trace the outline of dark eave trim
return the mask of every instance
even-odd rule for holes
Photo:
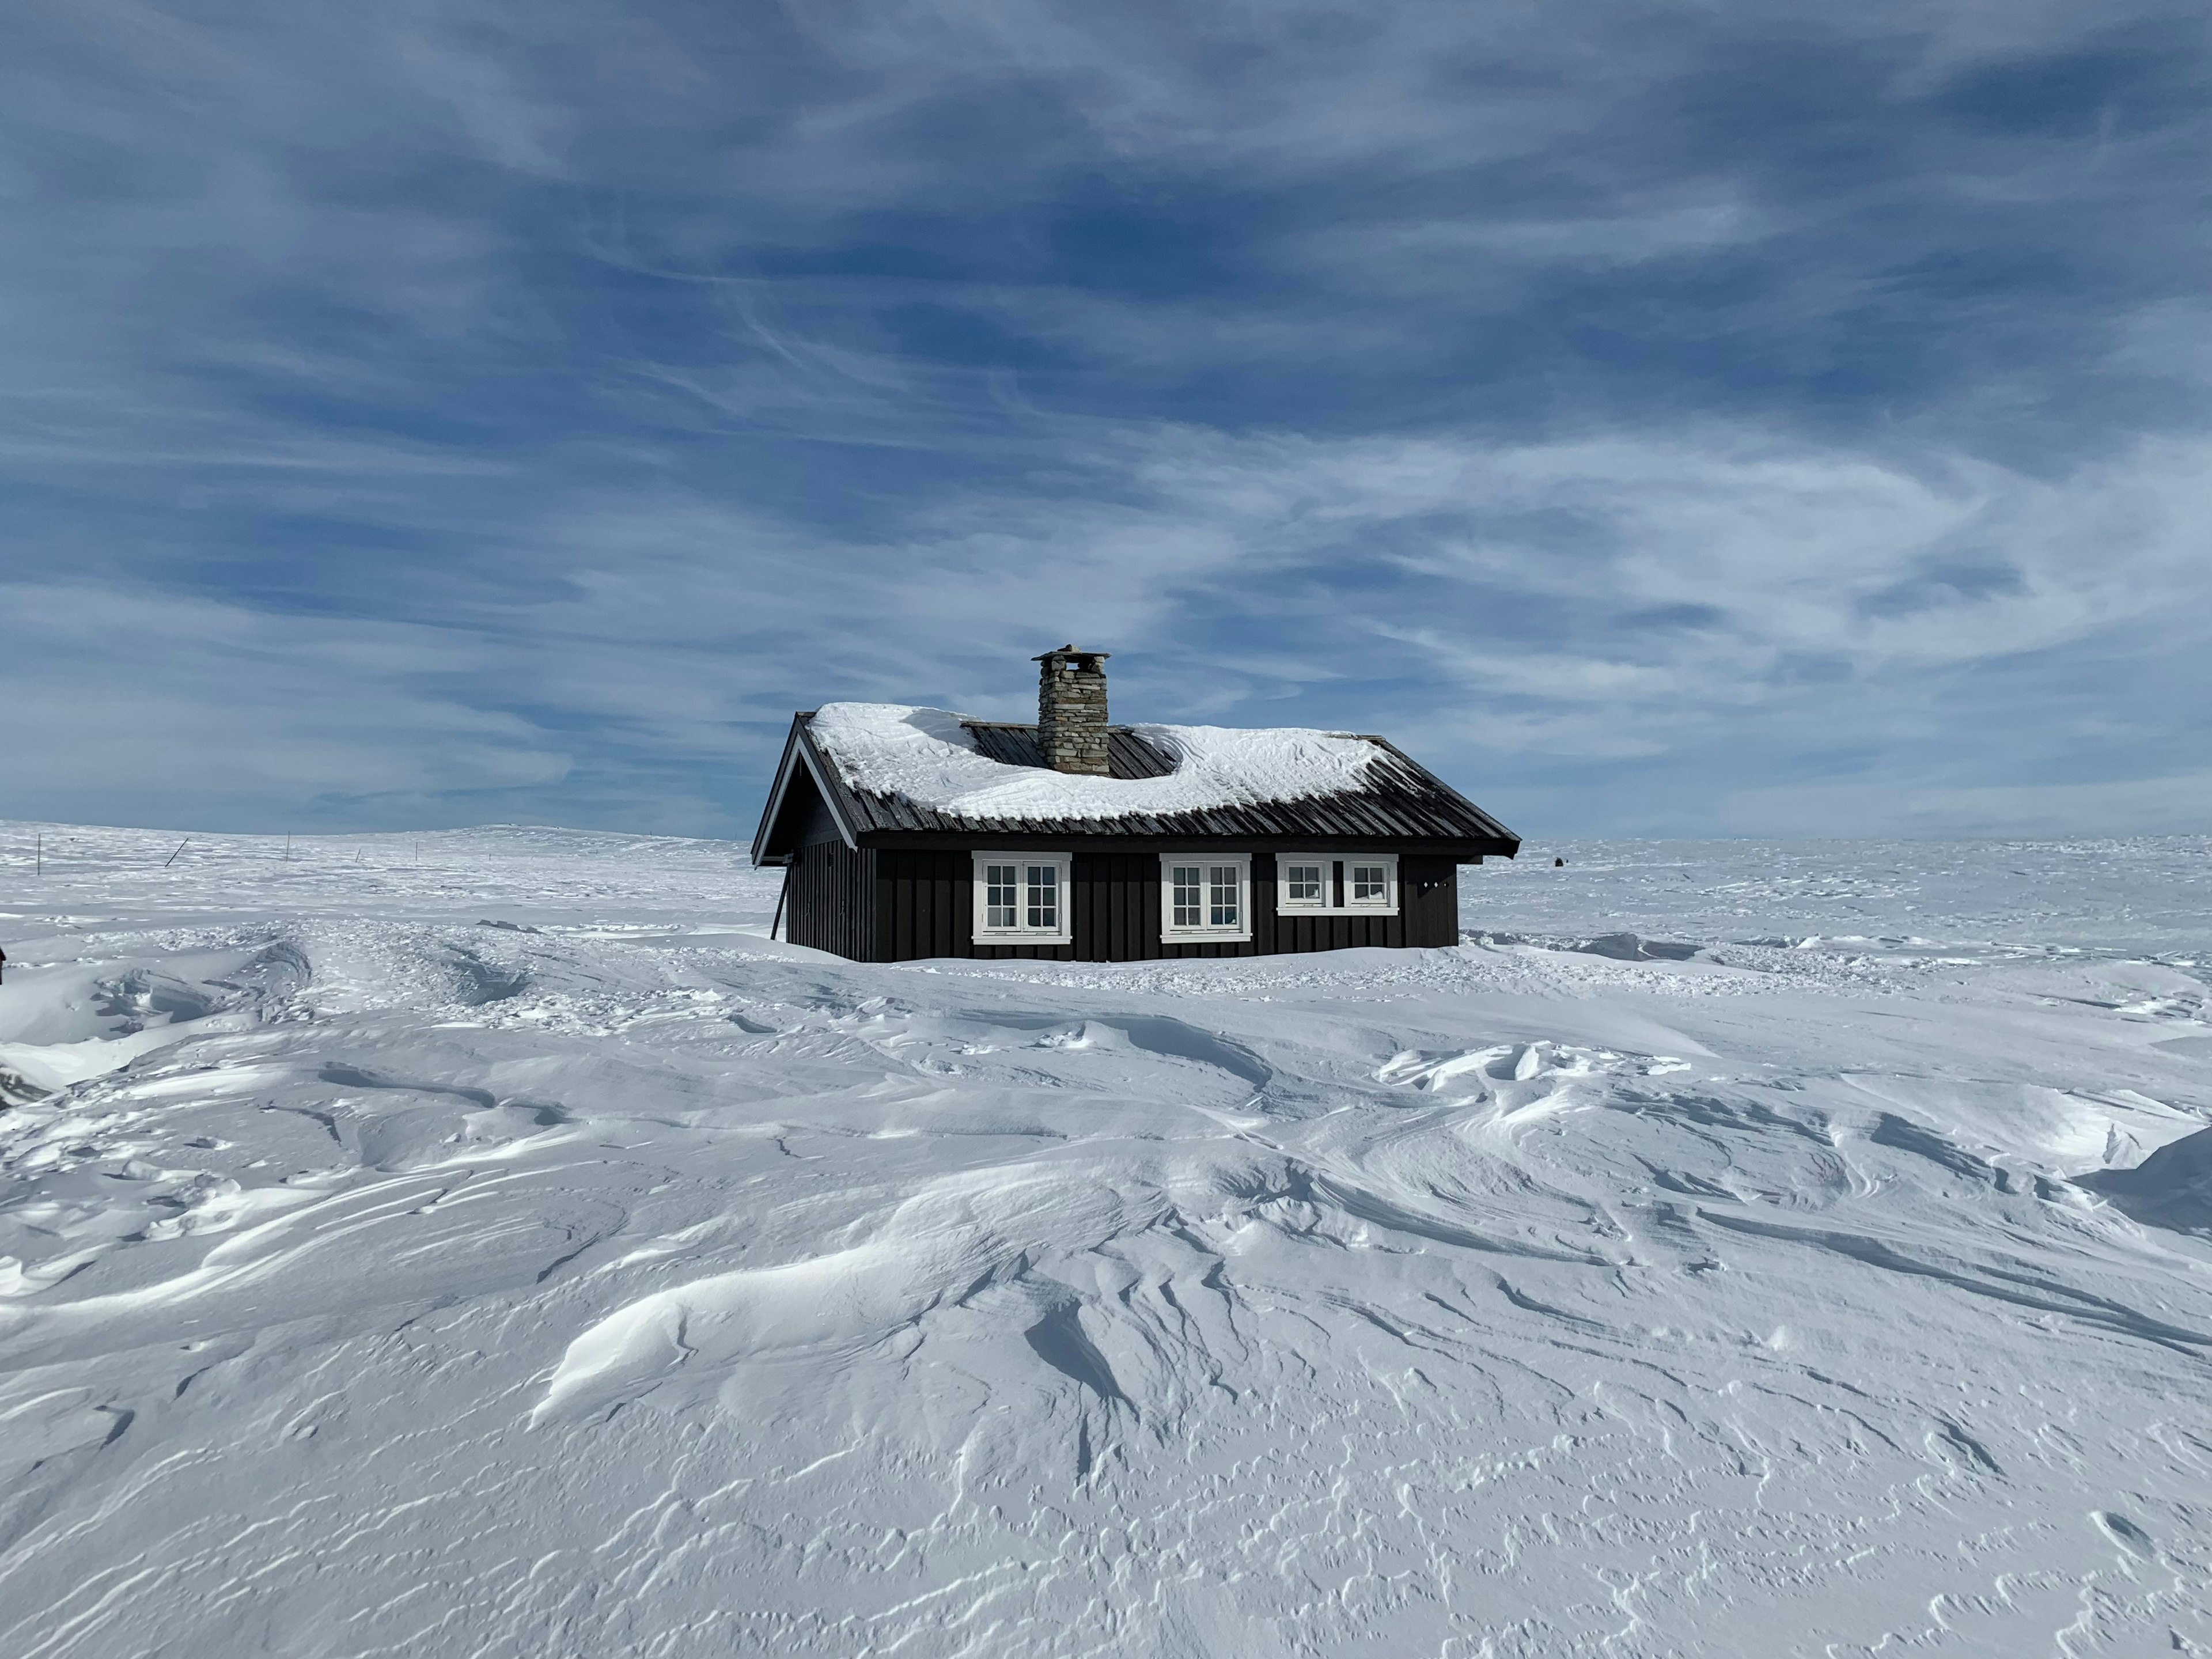
[[[1494,830],[1502,842],[1510,842],[1513,850],[1503,854],[1511,858],[1517,852],[1522,838],[1495,817],[1445,781],[1433,771],[1407,754],[1388,738],[1371,734],[1369,738],[1462,806],[1474,817]]]
[[[848,848],[857,849],[861,844],[839,798],[839,792],[827,786],[824,763],[814,750],[806,724],[813,711],[795,712],[771,794],[751,847],[751,861],[756,868],[769,863],[788,864],[792,855],[789,852],[778,855],[768,851],[797,766],[803,764]]]
[[[877,830],[860,832],[858,845],[869,848],[937,851],[985,850],[1075,852],[1087,854],[1168,852],[1210,848],[1224,852],[1310,851],[1318,853],[1390,852],[1452,857],[1467,863],[1493,856],[1515,857],[1521,843],[1516,839],[1421,837],[1375,834],[1362,836],[1207,834],[1158,835],[1108,830],[1086,835],[1000,832],[980,829],[963,832]]]

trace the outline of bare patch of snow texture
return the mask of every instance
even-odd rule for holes
[[[1361,788],[1377,747],[1367,738],[1296,728],[1241,729],[1191,726],[1138,725],[1131,730],[1176,758],[1176,770],[1161,777],[1129,780],[1067,774],[1003,763],[977,752],[964,716],[936,708],[842,702],[825,705],[813,715],[811,733],[855,787],[965,818],[1102,819],[1137,814],[1164,815],[1351,793]]]
[[[13,1659],[887,1654],[924,1659],[1427,1655],[1469,1659],[2149,1655],[2212,1652],[2212,1243],[2205,1150],[2212,1127],[2212,844],[2202,840],[1960,845],[1586,845],[1467,872],[1458,948],[1166,963],[849,963],[764,938],[776,885],[729,845],[523,830],[283,842],[75,829],[0,829],[0,1652]]]

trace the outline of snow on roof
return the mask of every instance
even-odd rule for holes
[[[814,739],[854,789],[905,798],[918,805],[961,817],[1022,819],[1095,819],[1139,814],[1163,815],[1346,793],[1361,789],[1378,749],[1368,738],[1298,728],[1239,729],[1198,726],[1138,725],[1129,729],[1177,761],[1175,771],[1161,777],[1124,779],[1071,774],[1001,762],[977,752],[964,716],[939,708],[838,702],[818,708],[810,726]]]

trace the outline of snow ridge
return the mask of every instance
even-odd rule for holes
[[[965,818],[1096,819],[1144,815],[1160,816],[1352,793],[1362,788],[1378,749],[1369,738],[1302,728],[1243,729],[1200,726],[1138,725],[1130,729],[1176,757],[1176,770],[1163,777],[1128,780],[1073,775],[1003,763],[977,752],[965,716],[941,708],[837,702],[817,709],[811,726],[815,739],[858,790],[904,798],[918,806]]]
[[[315,1654],[328,1659],[659,1659],[693,1653],[825,1659],[1291,1658],[1866,1659],[2212,1653],[2212,840],[1989,845],[1591,844],[1465,873],[1460,947],[1143,963],[848,963],[766,937],[779,884],[731,844],[524,830],[277,840],[0,824],[0,1655],[10,1659]]]

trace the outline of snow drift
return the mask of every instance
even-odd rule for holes
[[[1960,848],[1570,848],[1571,862],[1469,870],[1463,913],[1490,934],[1454,950],[1164,963],[847,963],[763,937],[775,889],[730,847],[521,830],[313,842],[195,842],[49,828],[42,884],[27,874],[30,833],[0,826],[9,962],[0,1030],[26,1103],[0,1112],[0,1652],[15,1659],[317,1655],[1558,1656],[2130,1655],[2212,1649],[2211,1243],[2203,1231],[2209,1088],[2203,842]]]

